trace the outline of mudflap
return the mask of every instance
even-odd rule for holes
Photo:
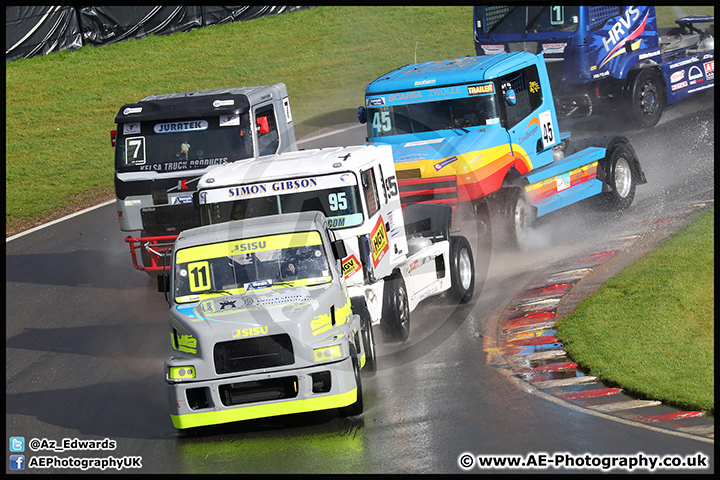
[[[606,149],[605,160],[598,165],[597,178],[602,181],[604,186],[603,190],[607,192],[608,186],[607,176],[608,174],[608,167],[607,163],[611,153],[618,144],[624,144],[630,151],[633,157],[632,166],[637,177],[637,185],[648,183],[645,176],[636,153],[630,142],[626,137],[619,135],[605,135],[607,136],[592,137],[570,142],[565,155],[570,155],[581,151],[590,147],[598,147]]]

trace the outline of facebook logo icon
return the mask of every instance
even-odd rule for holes
[[[25,466],[25,459],[24,455],[10,455],[10,469],[13,470],[24,470]]]

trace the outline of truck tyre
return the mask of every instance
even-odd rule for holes
[[[377,371],[377,367],[375,346],[375,342],[372,323],[369,320],[361,331],[361,341],[362,341],[366,359],[363,371],[373,374]]]
[[[362,372],[375,373],[377,368],[374,333],[373,331],[372,322],[364,297],[351,297],[352,312],[361,317],[361,323],[360,331],[362,344],[366,359],[365,364],[362,368]]]
[[[498,192],[500,195],[498,199],[500,203],[500,222],[502,227],[500,232],[502,241],[510,250],[520,250],[528,244],[528,239],[535,220],[535,213],[528,200],[523,188],[517,187],[504,187]]]
[[[658,122],[664,109],[665,104],[662,80],[658,73],[652,69],[642,69],[634,76],[629,91],[629,98],[631,115],[635,124],[642,128],[649,128],[655,126]]]
[[[611,190],[600,195],[601,205],[605,207],[617,210],[622,210],[630,206],[634,198],[637,182],[636,173],[634,167],[637,161],[634,152],[623,143],[617,143],[608,152],[605,159],[606,181]]]
[[[372,322],[368,321],[363,329],[360,330],[360,337],[363,343],[363,349],[365,352],[365,365],[362,370],[371,374],[377,372],[377,358],[375,355],[375,335],[372,330]]]
[[[357,387],[357,399],[354,403],[344,407],[340,407],[338,410],[340,417],[356,416],[362,414],[364,409],[362,393],[362,389],[359,365],[356,348],[351,342],[349,345],[350,355],[352,363],[354,375]]]
[[[408,298],[406,286],[401,274],[396,272],[386,280],[383,295],[383,301],[381,325],[385,339],[391,342],[404,342],[409,337],[410,321],[410,316]]]
[[[468,240],[462,236],[451,236],[450,253],[450,271],[452,284],[448,292],[448,297],[452,303],[456,304],[461,303],[466,303],[471,300],[474,292],[475,276],[473,254]]]
[[[471,245],[472,254],[474,262],[474,289],[482,291],[486,279],[491,257],[492,245],[492,236],[490,210],[487,201],[487,196],[473,202],[463,202],[459,203],[454,213],[452,225],[455,231],[460,230]]]

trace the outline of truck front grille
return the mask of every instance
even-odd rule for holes
[[[289,398],[293,398],[297,396],[297,385],[298,379],[295,375],[290,377],[276,378],[256,381],[228,384],[219,386],[219,394],[223,405],[228,406],[243,404],[277,400]]]
[[[409,180],[398,180],[401,200],[403,207],[408,203],[429,202],[447,204],[452,204],[457,203],[458,199],[457,190],[457,180],[455,176],[447,176],[445,177],[439,177]]]
[[[200,226],[200,218],[199,209],[195,208],[189,204],[158,207],[146,207],[141,210],[141,214],[143,229],[147,235],[154,236],[159,235],[178,234],[184,230],[195,227]]]
[[[286,334],[280,334],[216,343],[214,347],[214,361],[216,373],[222,374],[294,364],[294,354],[290,336]]]

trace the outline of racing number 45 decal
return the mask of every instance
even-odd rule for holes
[[[554,143],[554,128],[550,111],[549,110],[539,114],[539,118],[542,131],[543,148],[546,148]]]

